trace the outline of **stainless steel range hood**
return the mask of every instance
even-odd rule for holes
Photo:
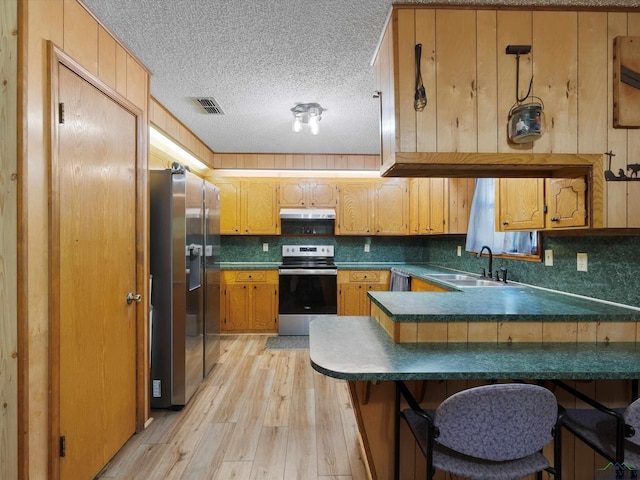
[[[282,208],[280,211],[280,219],[293,220],[299,219],[302,220],[335,220],[336,216],[336,212],[335,209],[327,208]]]

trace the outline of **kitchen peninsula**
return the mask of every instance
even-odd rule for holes
[[[498,287],[477,287],[447,292],[368,292],[372,302],[372,315],[357,317],[330,317],[312,322],[310,330],[310,355],[312,366],[321,374],[348,380],[359,429],[373,478],[392,479],[394,474],[394,416],[396,409],[395,380],[405,380],[425,407],[432,408],[456,391],[492,381],[528,380],[533,381],[558,379],[576,381],[590,393],[605,393],[605,400],[612,406],[623,406],[630,401],[630,380],[640,378],[640,344],[636,343],[637,324],[640,320],[640,309],[623,306],[521,285]],[[421,478],[412,439],[401,429],[401,478]],[[562,403],[574,401],[563,397]]]

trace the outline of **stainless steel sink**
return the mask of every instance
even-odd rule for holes
[[[427,277],[458,287],[507,287],[512,286],[512,284],[500,282],[498,281],[466,274],[432,274]]]

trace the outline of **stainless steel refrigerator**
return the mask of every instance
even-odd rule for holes
[[[219,191],[199,177],[177,166],[170,170],[150,171],[150,250],[151,298],[151,408],[180,408],[187,403],[217,360],[219,351]]]

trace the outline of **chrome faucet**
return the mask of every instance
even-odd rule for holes
[[[490,248],[491,247],[484,245],[486,246],[482,246],[480,251],[478,252],[477,256],[479,259],[482,255],[482,254],[485,249],[488,251],[489,258],[488,263],[488,273],[487,277],[492,278],[492,263],[493,259],[492,252]],[[484,270],[483,268],[483,272],[484,274]]]

